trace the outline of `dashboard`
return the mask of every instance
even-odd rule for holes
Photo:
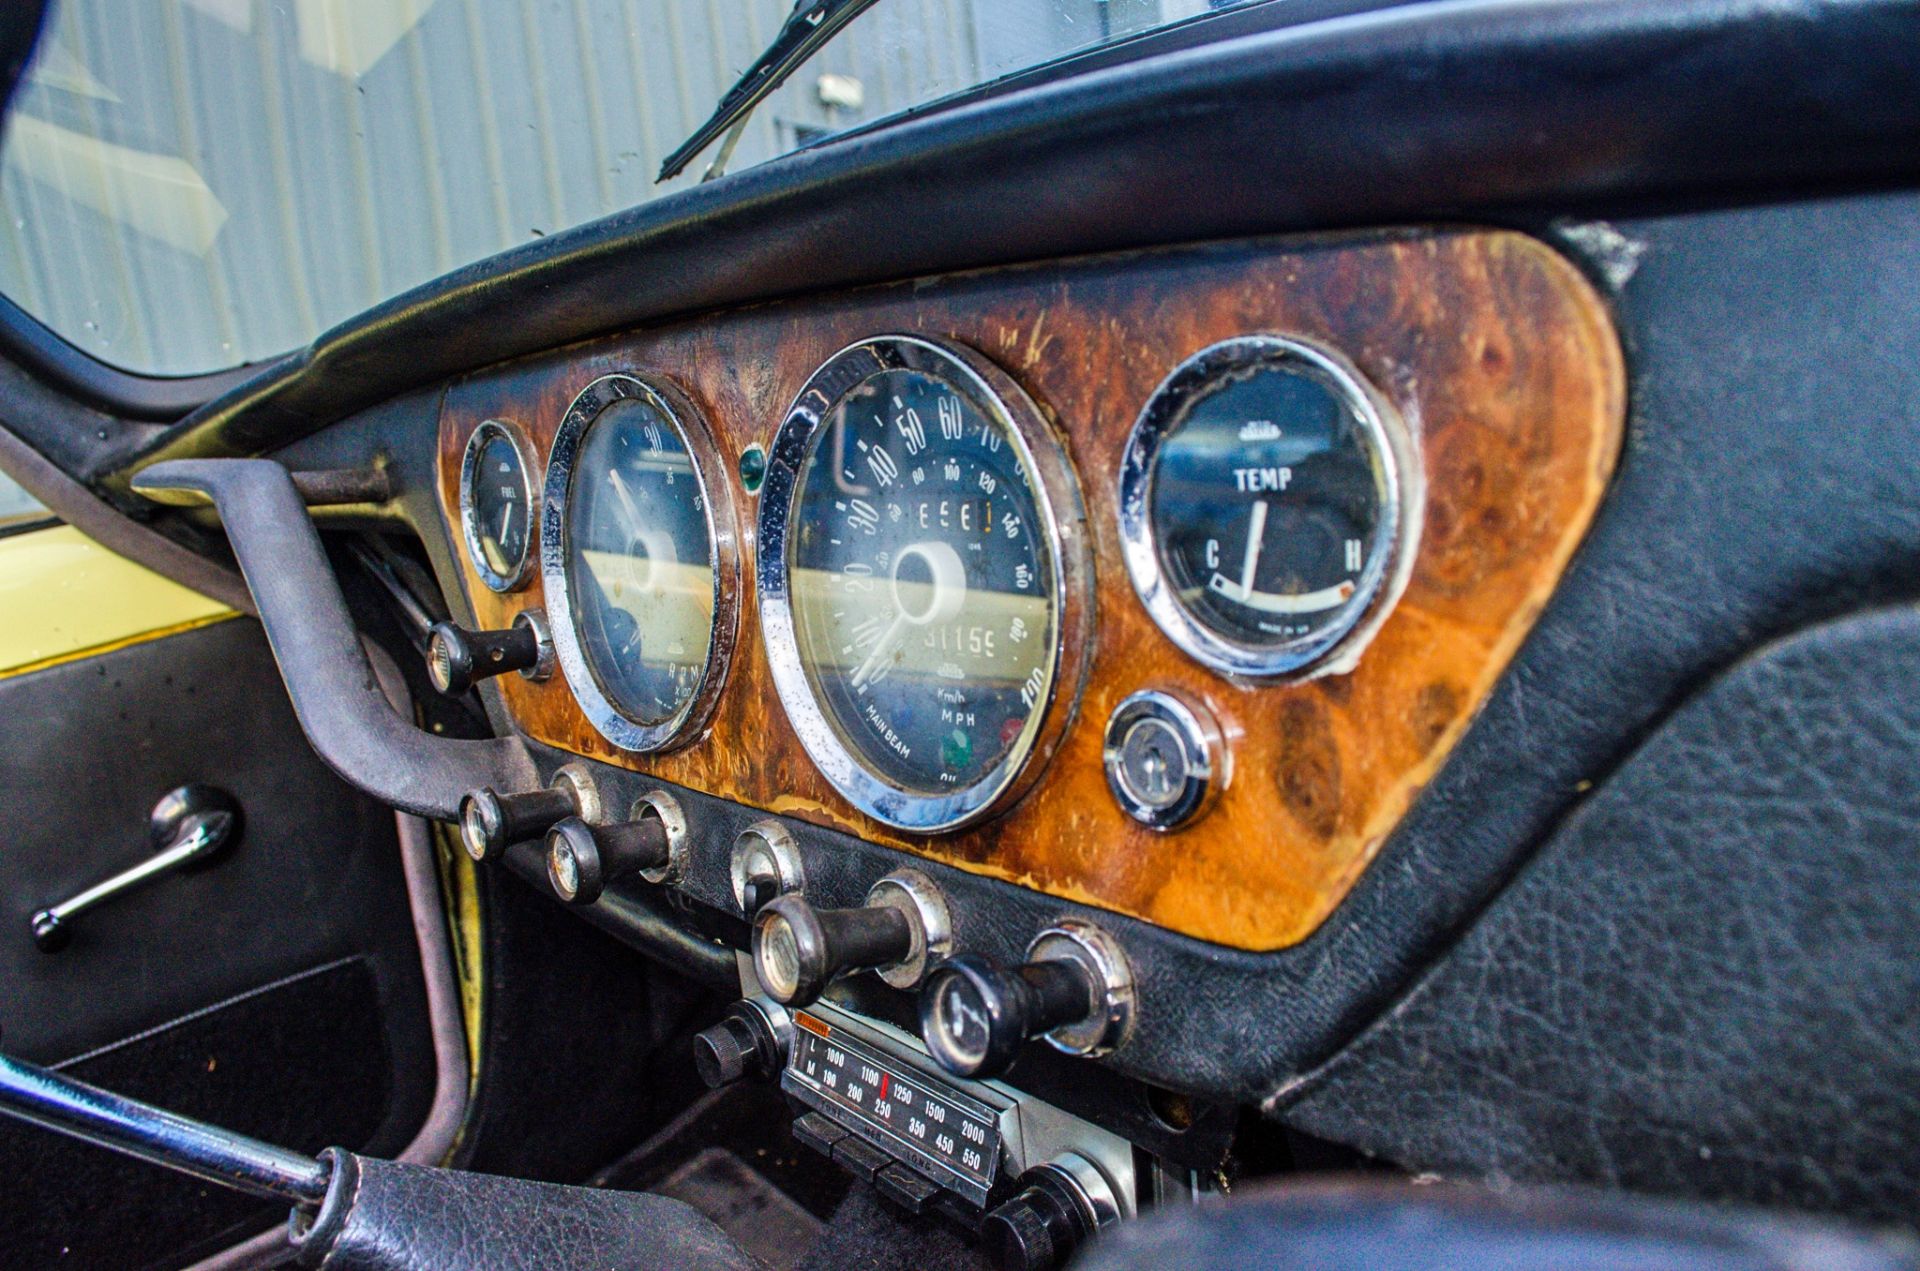
[[[1415,229],[1362,236],[1239,241],[953,275],[719,313],[530,357],[457,380],[439,408],[437,496],[476,625],[534,629],[539,663],[496,681],[515,727],[547,746],[1217,944],[1261,952],[1296,945],[1324,923],[1455,744],[1544,605],[1599,505],[1620,447],[1626,389],[1619,343],[1598,293],[1567,259],[1536,239],[1503,230]]]

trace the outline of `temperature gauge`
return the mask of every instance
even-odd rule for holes
[[[1374,614],[1413,521],[1405,512],[1411,451],[1389,409],[1344,361],[1311,346],[1274,337],[1252,337],[1213,345],[1176,369],[1148,403],[1130,438],[1122,470],[1122,527],[1132,581],[1155,620],[1185,651],[1218,670],[1254,678],[1292,674],[1324,661]]]

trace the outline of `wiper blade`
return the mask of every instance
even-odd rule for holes
[[[742,127],[751,111],[784,82],[786,78],[877,0],[800,0],[771,44],[723,96],[715,113],[663,162],[657,181],[664,181],[682,172],[691,160],[729,129]],[[718,161],[723,166],[736,134]]]

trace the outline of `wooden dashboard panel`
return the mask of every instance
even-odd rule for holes
[[[765,661],[752,586],[755,500],[733,485],[744,550],[740,637],[728,684],[707,733],[671,755],[620,753],[587,724],[559,674],[543,684],[501,679],[513,717],[533,738],[725,798],[838,828],[960,867],[1145,919],[1201,939],[1263,951],[1307,937],[1339,903],[1462,733],[1540,611],[1591,519],[1620,449],[1625,390],[1621,351],[1601,299],[1570,264],[1540,242],[1506,231],[1444,230],[1357,238],[1252,242],[1104,257],[938,278],[736,311],[583,344],[480,373],[450,388],[440,423],[439,481],[451,542],[461,544],[456,508],[460,456],[471,430],[488,417],[518,421],[543,455],[572,396],[598,375],[624,370],[669,380],[706,414],[730,475],[749,443],[767,444],[806,376],[837,349],[868,335],[908,332],[966,343],[1000,363],[1050,416],[1079,475],[1097,563],[1094,643],[1079,712],[1038,784],[1004,816],[956,835],[906,837],[855,812],[815,770],[788,724]],[[1115,478],[1128,429],[1159,380],[1194,351],[1226,337],[1259,332],[1300,335],[1340,348],[1399,409],[1416,438],[1429,489],[1408,589],[1353,670],[1292,685],[1255,687],[1231,683],[1184,656],[1139,605],[1120,557]],[[1116,702],[1145,686],[1184,690],[1212,706],[1232,749],[1232,781],[1208,816],[1172,835],[1153,834],[1125,818],[1107,790],[1101,762],[1102,726]],[[506,597],[485,589],[456,545],[476,619],[493,628],[544,602],[539,578]]]

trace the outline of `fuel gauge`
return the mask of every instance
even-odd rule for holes
[[[480,424],[469,439],[462,463],[459,498],[463,535],[477,574],[489,588],[500,593],[514,590],[524,582],[530,561],[534,527],[528,446],[517,426],[494,418]]]
[[[1385,404],[1343,360],[1309,345],[1273,337],[1250,337],[1213,345],[1177,368],[1149,402],[1131,436],[1122,471],[1122,526],[1132,580],[1153,617],[1183,649],[1215,669],[1252,678],[1291,674],[1326,660],[1374,611],[1412,521],[1403,506],[1410,462],[1403,432]]]

